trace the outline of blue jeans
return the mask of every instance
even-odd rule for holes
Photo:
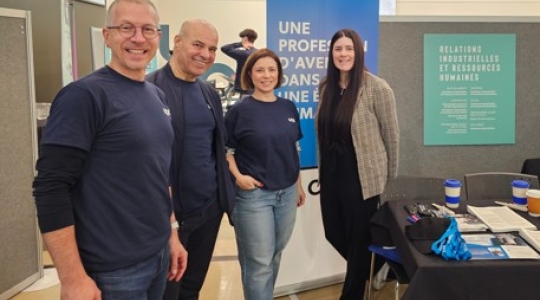
[[[273,191],[257,188],[248,191],[238,190],[233,216],[238,251],[238,255],[242,273],[242,280],[245,300],[273,300],[273,292],[280,265],[281,254],[292,234],[296,216],[298,196],[297,185],[295,184],[287,188]]]
[[[117,270],[104,272],[90,272],[89,276],[94,280],[101,291],[103,300],[154,300],[161,299],[165,288],[170,260],[169,246],[168,243],[162,250],[150,257],[134,265]]]

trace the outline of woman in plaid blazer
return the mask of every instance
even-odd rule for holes
[[[370,265],[370,254],[368,248],[370,243],[369,220],[378,207],[379,195],[383,192],[387,179],[397,177],[399,134],[395,98],[394,93],[386,81],[370,73],[365,69],[363,44],[358,34],[350,29],[342,29],[335,33],[331,40],[327,74],[319,86],[320,100],[316,121],[320,163],[319,170],[321,209],[326,238],[347,262],[347,268],[345,281],[340,299],[362,299]]]

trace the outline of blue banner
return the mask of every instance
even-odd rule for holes
[[[350,28],[359,33],[363,41],[366,54],[365,59],[366,65],[370,72],[377,73],[379,0],[267,0],[267,47],[277,53],[280,57],[283,65],[285,78],[283,87],[278,90],[277,94],[294,102],[299,110],[302,131],[304,136],[300,143],[301,150],[300,163],[302,168],[317,167],[316,138],[314,125],[314,119],[318,101],[318,86],[326,71],[328,53],[332,35],[339,29]]]

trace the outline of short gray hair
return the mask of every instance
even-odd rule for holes
[[[113,25],[112,20],[114,15],[114,11],[118,3],[123,2],[133,3],[138,4],[145,4],[149,6],[156,12],[158,26],[159,24],[159,14],[156,7],[152,1],[150,0],[114,0],[107,10],[106,19],[107,24],[105,25]]]

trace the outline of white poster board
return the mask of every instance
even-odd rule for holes
[[[91,27],[90,30],[91,31],[92,63],[93,70],[96,70],[104,66],[105,66],[105,44],[102,31],[102,28],[95,27]]]
[[[291,239],[282,256],[280,270],[275,287],[274,296],[280,296],[332,284],[343,282],[346,269],[346,262],[330,244],[325,238],[321,214],[320,202],[318,194],[318,169],[301,170],[302,184],[307,195],[305,205],[298,209],[295,227]]]

